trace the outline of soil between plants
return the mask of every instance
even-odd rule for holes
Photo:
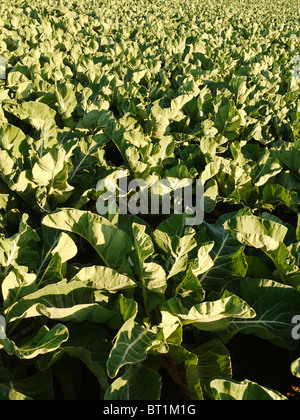
[[[267,341],[258,338],[252,335],[238,334],[226,345],[230,353],[232,363],[233,375],[233,380],[238,381],[243,381],[247,379],[257,383],[262,386],[278,391],[290,400],[300,400],[300,379],[296,378],[291,372],[290,367],[292,362],[295,358],[286,350],[274,345]],[[160,372],[164,379],[161,400],[189,400],[183,367],[172,363],[168,367],[166,362]]]
[[[300,400],[300,379],[296,378],[291,372],[290,368],[291,364],[294,359],[288,351],[272,344],[269,342],[258,338],[252,335],[237,334],[226,346],[230,352],[233,370],[233,379],[237,381],[242,381],[246,379],[256,382],[260,385],[267,387],[280,392],[291,400]]]

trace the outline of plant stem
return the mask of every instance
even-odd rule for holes
[[[143,297],[144,306],[147,318],[149,318],[151,317],[149,308],[147,292],[146,284],[145,280],[143,276],[141,276],[142,293]]]

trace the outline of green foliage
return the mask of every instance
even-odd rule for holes
[[[164,371],[183,374],[184,396],[196,400],[274,400],[287,398],[278,392],[249,380],[236,382],[227,345],[236,334],[251,334],[291,352],[291,373],[300,378],[299,343],[293,336],[293,318],[300,315],[300,121],[299,80],[293,76],[293,58],[299,54],[299,10],[297,1],[178,1],[105,0],[101,1],[3,0],[0,6],[0,55],[5,58],[7,78],[0,80],[0,400],[36,400],[61,398],[80,399],[79,385],[88,371],[97,384],[92,394],[102,400],[160,400],[165,388]],[[199,226],[186,227],[186,214],[168,217],[118,214],[105,217],[97,215],[98,181],[108,177],[112,182],[125,170],[130,179],[140,178],[150,185],[162,179],[201,179],[204,184],[205,221]]]

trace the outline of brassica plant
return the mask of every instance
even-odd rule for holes
[[[299,329],[300,303],[300,82],[295,58],[300,56],[298,1],[232,0],[217,1],[79,0],[2,0],[0,7],[0,395],[0,400],[33,399],[164,400],[168,376],[184,400],[285,400],[288,396],[277,383],[272,388],[251,378],[236,379],[229,344],[244,334],[285,350],[296,382],[300,375]],[[150,186],[157,180],[201,180],[204,186],[204,222],[193,226],[187,224],[188,211],[177,214],[122,214],[118,211],[104,215],[97,212],[97,202],[103,193],[97,186],[102,179],[116,180],[123,170],[131,180],[140,179]],[[132,190],[125,196],[132,199]]]

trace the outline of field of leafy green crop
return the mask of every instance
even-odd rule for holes
[[[299,398],[300,376],[300,58],[300,13],[297,0],[276,1],[252,0],[127,0],[1,0],[0,11],[0,399],[103,400],[270,400]],[[149,186],[156,180],[201,180],[204,186],[204,222],[187,227],[188,214],[98,214],[96,204],[102,193],[96,186],[101,179],[116,180],[123,170],[131,180],[142,179]],[[288,380],[285,387],[277,373],[283,370]],[[252,374],[259,369],[260,381]],[[246,340],[248,352],[240,345]]]

